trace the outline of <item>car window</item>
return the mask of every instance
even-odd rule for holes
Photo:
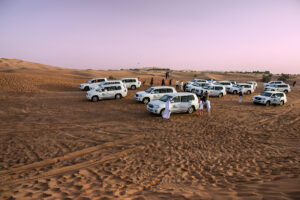
[[[173,93],[173,90],[170,88],[165,89],[167,90],[167,93]]]
[[[97,81],[93,80],[92,79],[91,83],[95,83]]]
[[[189,102],[189,96],[181,96],[181,102]]]
[[[167,93],[167,89],[163,88],[165,89],[160,89],[160,93]]]
[[[132,79],[131,82],[136,82],[136,79]]]
[[[187,96],[189,97],[189,101],[191,101],[195,100],[195,99],[194,95],[189,95],[191,96]]]
[[[121,90],[121,86],[116,86],[116,90]]]
[[[122,80],[123,83],[126,83],[126,80]]]
[[[222,87],[215,87],[215,90],[222,90],[224,88]]]
[[[154,94],[159,94],[160,92],[160,90],[159,89],[155,89],[154,92]]]
[[[180,102],[180,96],[177,96],[173,98],[172,101],[176,103],[176,102]]]

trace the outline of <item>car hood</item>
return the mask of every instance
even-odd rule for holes
[[[254,96],[253,98],[257,97],[262,98],[269,98],[269,97],[258,95]]]
[[[146,93],[145,91],[140,91],[142,92],[136,92],[136,94],[140,96],[143,96],[150,93]]]
[[[157,106],[155,105],[161,106],[165,106],[166,102],[163,102],[159,100],[154,100],[156,101],[152,101],[148,104],[150,105]]]

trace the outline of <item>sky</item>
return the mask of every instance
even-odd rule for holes
[[[0,0],[0,57],[9,58],[14,58],[56,66],[77,68],[110,69],[149,67],[165,67],[175,69],[230,71],[240,71],[269,70],[274,73],[300,73],[300,0]]]

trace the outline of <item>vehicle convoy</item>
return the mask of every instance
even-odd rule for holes
[[[209,95],[209,96],[213,96],[222,97],[226,95],[227,93],[225,87],[226,86],[220,85],[208,85],[210,86],[205,86],[202,88],[198,88],[195,90],[197,95],[201,95],[201,93],[203,94],[207,91]]]
[[[267,87],[271,85],[284,84],[286,84],[282,81],[271,81],[267,83],[265,83],[263,84],[264,88]]]
[[[261,95],[254,96],[252,100],[254,104],[263,104],[267,106],[272,105],[270,104],[280,105],[284,105],[287,101],[287,99],[285,93],[276,91],[267,91],[260,94]]]
[[[201,82],[196,82],[192,84],[186,86],[185,90],[186,92],[190,92],[194,93],[196,89],[200,87],[201,88],[205,86],[211,85],[209,83]]]
[[[91,86],[92,88],[93,86],[106,81],[108,80],[105,78],[94,78],[92,79],[91,79],[85,83],[81,84],[80,85],[80,89],[86,91],[90,90]]]
[[[98,88],[105,87],[103,86],[116,85],[122,85],[124,87],[126,87],[125,84],[123,84],[123,82],[119,80],[114,80],[112,81],[107,81],[96,84],[95,84],[92,86],[90,86],[90,90],[94,90]]]
[[[135,96],[136,101],[139,101],[145,103],[143,104],[147,104],[151,101],[160,99],[162,97],[167,94],[177,93],[177,92],[174,87],[166,86],[158,86],[149,88],[145,91],[137,92]]]
[[[134,90],[137,88],[139,88],[141,85],[141,81],[138,80],[138,78],[122,78],[121,80],[126,86],[126,87],[131,89]]]
[[[184,113],[186,112],[190,114],[194,112],[195,110],[199,109],[199,105],[197,96],[195,94],[191,93],[181,92],[182,93],[177,93],[169,94],[165,95],[158,100],[153,101],[148,104],[147,106],[147,110],[152,113],[157,114],[163,115],[165,108],[166,103],[169,98],[171,98],[170,103],[170,112],[173,113]]]
[[[247,84],[249,84],[253,85],[254,90],[256,90],[258,84],[256,83],[258,82],[252,81],[248,81]]]
[[[245,83],[239,83],[237,84],[226,88],[228,93],[236,94],[240,92],[239,91],[243,88],[243,93],[248,94],[250,94],[254,92],[254,90],[253,85]]]
[[[91,102],[96,102],[100,100],[107,99],[119,99],[123,97],[127,96],[127,88],[122,85],[118,84],[113,84],[115,85],[106,85],[102,87],[96,88],[98,89],[88,91],[86,95],[86,97],[87,99],[93,101]]]
[[[291,92],[291,89],[289,85],[287,84],[273,84],[275,85],[271,85],[264,88],[266,89],[263,90],[268,91],[278,91],[286,93]]]

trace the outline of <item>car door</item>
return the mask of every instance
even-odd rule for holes
[[[280,95],[276,93],[275,93],[271,96],[270,100],[271,104],[280,104],[280,99],[281,101]]]
[[[156,100],[160,99],[160,89],[154,89],[153,91],[152,100]]]
[[[165,88],[161,88],[163,89],[159,89],[160,93],[159,92],[160,98],[164,96],[166,93],[167,95],[167,89]]]
[[[179,107],[179,112],[186,112],[191,105],[190,101],[190,97],[187,95],[183,96],[181,96],[181,103]]]
[[[208,89],[208,92],[209,96],[215,96],[215,88],[216,87],[212,86]]]
[[[171,101],[171,104],[170,109],[172,113],[176,113],[180,112],[180,107],[181,101],[180,96],[178,96],[174,97]]]
[[[105,97],[107,99],[111,99],[115,97],[115,86],[111,86],[107,88],[107,91]]]

